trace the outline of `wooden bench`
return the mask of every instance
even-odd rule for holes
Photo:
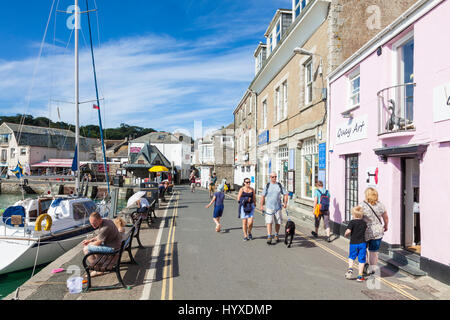
[[[155,198],[150,204],[150,205],[145,212],[140,213],[136,211],[131,213],[131,217],[133,221],[134,225],[140,216],[143,220],[145,219],[149,228],[150,228],[153,223],[154,223],[154,219],[152,218],[157,218],[156,214],[155,213],[155,208],[157,200]]]
[[[110,253],[88,253],[83,259],[82,263],[85,270],[86,270],[88,283],[87,282],[86,292],[90,289],[112,289],[120,287],[127,288],[127,287],[124,283],[120,273],[120,266],[125,262],[121,262],[124,250],[128,252],[130,260],[131,261],[126,263],[137,264],[132,255],[131,248],[133,238],[136,237],[136,223],[126,234],[123,239],[120,248]],[[113,286],[107,286],[91,288],[91,278],[90,271],[105,272],[115,272],[119,283]],[[88,258],[94,256],[92,262],[88,261]],[[138,220],[139,224],[142,222],[142,218]],[[138,240],[139,244],[140,240]]]

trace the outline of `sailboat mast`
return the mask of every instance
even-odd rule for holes
[[[77,169],[76,173],[75,194],[78,195],[80,187],[80,177],[79,154],[79,139],[80,141],[79,134],[79,52],[78,47],[79,37],[78,28],[80,24],[80,15],[78,3],[78,0],[75,0],[75,31],[74,29],[75,37],[75,94],[76,130],[75,135],[76,135],[75,139],[76,165]]]

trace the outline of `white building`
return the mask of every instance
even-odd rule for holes
[[[7,171],[13,170],[20,161],[26,173],[30,174],[31,171],[38,171],[43,175],[48,168],[62,172],[64,169],[69,170],[66,166],[50,165],[46,167],[41,165],[33,167],[33,165],[48,161],[50,159],[57,159],[61,160],[73,158],[75,146],[75,133],[68,130],[25,125],[21,126],[18,124],[4,122],[0,126],[0,166],[2,170],[2,174],[7,174]],[[95,159],[95,154],[94,147],[98,144],[96,139],[89,139],[80,137],[80,151],[79,153],[80,161],[87,161]]]
[[[178,183],[182,180],[187,180],[189,177],[191,165],[191,138],[184,135],[177,134],[177,137],[173,134],[165,132],[153,132],[130,141],[128,150],[129,154],[138,153],[146,143],[154,146],[170,161],[172,168],[176,169],[177,174],[176,180]]]

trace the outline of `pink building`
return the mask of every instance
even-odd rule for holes
[[[389,218],[389,229],[384,236],[381,256],[390,257],[406,266],[413,267],[415,261],[417,270],[450,284],[450,34],[450,0],[423,0],[418,2],[329,75],[329,121],[327,185],[331,193],[330,218],[334,222],[335,230],[342,230],[351,218],[350,209],[364,200],[364,190],[371,185],[378,190],[381,202],[385,204]]]

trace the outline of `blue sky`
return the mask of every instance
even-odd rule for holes
[[[168,0],[164,1],[142,0],[89,0],[89,7],[98,7],[98,13],[91,14],[100,94],[105,100],[101,102],[104,127],[114,127],[123,123],[169,131],[182,128],[192,131],[194,121],[202,121],[204,130],[221,127],[233,121],[233,111],[254,76],[254,66],[253,53],[258,43],[264,40],[264,33],[277,8],[290,8],[291,0],[220,0]],[[73,63],[73,36],[69,43],[71,32],[66,25],[69,14],[55,13],[55,9],[64,11],[73,4],[73,0],[15,0],[2,7],[0,18],[0,115],[10,115],[26,113],[74,123],[74,109],[72,105],[56,101],[72,101],[74,96]],[[80,100],[92,100],[95,96],[90,55],[87,44],[88,36],[87,19],[84,15],[80,37]],[[83,104],[80,113],[81,124],[97,124],[96,112],[90,104]],[[41,57],[37,59],[52,5],[53,9]],[[86,0],[80,0],[81,10],[86,8]]]

